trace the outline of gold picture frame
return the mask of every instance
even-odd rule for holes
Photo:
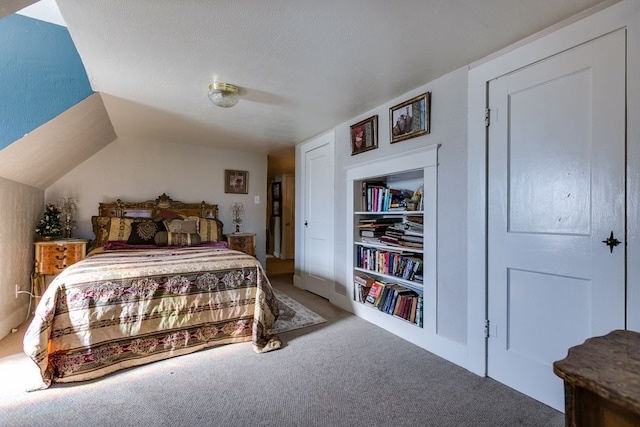
[[[427,92],[390,108],[389,115],[390,143],[394,143],[430,133],[430,115],[431,93]]]
[[[225,170],[225,193],[244,194],[248,194],[248,171],[229,170]]]
[[[350,136],[352,155],[358,154],[367,151],[378,148],[378,140],[377,136],[378,132],[378,115],[373,116],[368,118],[351,126]]]

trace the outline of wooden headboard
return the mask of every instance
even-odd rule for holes
[[[199,203],[186,203],[173,200],[164,193],[155,199],[142,202],[124,202],[118,198],[115,202],[103,202],[99,203],[99,216],[110,217],[146,217],[150,218],[155,217],[158,212],[163,211],[172,211],[184,216],[195,216],[203,218],[209,218],[218,220],[218,206],[215,204],[210,204],[203,201]]]

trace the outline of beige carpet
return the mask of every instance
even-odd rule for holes
[[[328,321],[316,325],[281,333],[284,348],[264,354],[253,353],[250,343],[235,344],[211,349],[123,371],[98,380],[68,385],[53,385],[50,389],[31,393],[23,391],[37,378],[36,366],[21,352],[21,340],[26,326],[0,342],[0,426],[44,427],[93,425],[100,426],[248,426],[401,426],[472,427],[529,426],[560,427],[565,423],[563,414],[488,378],[479,377],[334,306],[324,299],[292,286],[290,273],[269,276],[274,288],[313,310]]]

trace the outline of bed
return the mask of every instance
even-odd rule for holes
[[[100,203],[98,215],[92,217],[94,236],[86,258],[68,267],[52,280],[38,304],[23,341],[24,352],[38,365],[43,381],[41,388],[49,387],[52,382],[73,382],[99,378],[116,371],[220,345],[251,341],[255,352],[262,353],[280,348],[281,342],[271,329],[279,314],[277,301],[265,272],[257,259],[241,252],[229,249],[224,241],[216,204],[176,202],[163,193],[158,199],[142,202],[124,202]]]

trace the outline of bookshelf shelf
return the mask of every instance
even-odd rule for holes
[[[353,166],[347,169],[348,218],[347,223],[347,273],[346,283],[350,284],[352,307],[355,314],[429,350],[433,342],[438,340],[436,330],[437,308],[436,257],[437,243],[435,239],[437,226],[437,144],[379,160]]]
[[[405,280],[401,278],[386,274],[373,272],[363,268],[355,267],[354,270],[363,274],[367,275],[376,276],[383,279],[387,282],[391,282],[399,284],[422,294],[423,290],[423,283],[412,281]]]

